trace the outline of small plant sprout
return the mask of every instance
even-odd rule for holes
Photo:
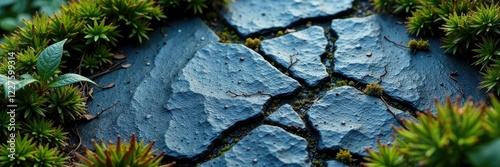
[[[60,76],[54,76],[56,72],[59,67],[62,57],[63,51],[63,46],[67,39],[64,40],[51,45],[42,51],[38,58],[36,68],[37,66],[37,74],[39,79],[35,79],[32,75],[28,74],[24,74],[20,76],[23,80],[10,80],[9,82],[15,82],[15,91],[20,89],[31,83],[36,82],[40,82],[40,92],[45,92],[49,88],[55,88],[64,86],[83,81],[88,82],[92,84],[97,85],[96,83],[89,79],[80,75],[71,73],[64,74]],[[8,84],[5,84],[9,79],[13,79],[0,74],[0,84],[4,85],[5,98],[6,96],[7,98],[9,93]]]

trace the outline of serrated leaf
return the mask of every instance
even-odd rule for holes
[[[63,47],[64,44],[67,39],[65,39],[61,41],[51,45],[50,46],[43,50],[38,59],[37,64],[37,72],[38,74],[41,78],[42,83],[45,83],[55,72],[58,68],[62,59]]]
[[[96,83],[89,79],[83,76],[76,74],[68,73],[70,74],[65,74],[58,77],[53,80],[52,81],[48,86],[48,87],[53,88],[61,87],[64,86],[78,82],[84,81],[87,82],[97,85]]]

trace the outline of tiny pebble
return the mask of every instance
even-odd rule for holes
[[[203,37],[201,37],[201,40],[204,41],[206,39]]]
[[[225,104],[224,109],[227,109],[229,107],[226,105]]]
[[[341,124],[344,125],[347,123],[344,121],[342,121]]]
[[[183,31],[180,29],[177,31],[180,33]]]
[[[358,49],[362,48],[361,47],[361,45],[360,44],[356,44],[355,48]]]
[[[254,158],[256,159],[253,159],[253,162],[256,163],[258,162],[258,159]]]
[[[372,52],[367,52],[366,55],[367,57],[371,57],[372,56]]]
[[[149,66],[150,66],[150,62],[147,62],[146,65]]]
[[[148,119],[152,117],[152,116],[148,114],[146,117],[146,119]]]
[[[244,57],[240,57],[240,61],[244,61],[246,59]]]
[[[241,84],[243,82],[239,81],[238,80],[238,84]]]

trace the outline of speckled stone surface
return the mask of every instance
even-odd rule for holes
[[[307,151],[307,141],[300,137],[289,133],[278,127],[266,125],[261,125],[255,129],[248,135],[221,156],[201,164],[201,167],[239,166],[255,166],[278,167],[286,166],[307,167],[311,166]]]
[[[335,44],[336,48],[334,60],[334,72],[366,84],[373,82],[380,82],[385,94],[395,99],[408,103],[413,107],[422,111],[429,107],[433,112],[435,108],[434,98],[444,100],[446,96],[467,98],[472,95],[475,101],[483,100],[486,96],[485,91],[477,89],[482,78],[478,71],[466,62],[444,54],[444,50],[440,48],[441,44],[438,38],[433,38],[429,40],[430,46],[430,51],[426,52],[420,51],[414,54],[408,49],[396,45],[383,38],[385,37],[399,44],[406,46],[409,40],[416,38],[406,34],[406,29],[404,25],[396,24],[397,20],[391,17],[379,15],[374,15],[362,18],[334,19],[331,24],[331,29],[339,36]],[[456,71],[455,81],[450,75]]]
[[[305,124],[299,116],[298,113],[293,110],[292,106],[288,105],[290,104],[285,104],[279,108],[273,113],[266,118],[266,122],[267,121],[271,122],[280,126],[287,127],[292,129],[301,130],[306,128]]]
[[[199,50],[180,73],[178,78],[173,82],[171,95],[165,106],[173,116],[166,126],[165,140],[167,155],[183,158],[193,158],[206,151],[214,140],[225,130],[231,127],[236,123],[262,114],[263,106],[271,96],[277,96],[291,93],[299,88],[299,83],[285,75],[272,66],[259,55],[253,51],[240,44],[210,44]],[[236,94],[248,94],[247,98],[243,96],[231,97]],[[259,91],[267,95],[258,95]]]
[[[331,150],[344,149],[348,149],[352,154],[367,155],[365,148],[377,149],[377,139],[380,139],[382,143],[393,142],[391,135],[393,132],[391,125],[400,126],[396,119],[392,114],[388,112],[384,103],[378,98],[366,95],[353,87],[348,86],[344,86],[333,89],[327,92],[322,99],[313,104],[307,113],[313,128],[319,132],[320,137],[318,145],[320,149],[327,149]],[[401,118],[411,118],[410,114],[391,107],[390,110]]]
[[[254,34],[263,33],[271,31],[276,31],[286,27],[298,21],[311,18],[332,17],[352,8],[352,4],[355,0],[337,0],[333,1],[327,0],[249,0],[237,0],[230,3],[228,8],[221,11],[221,16],[242,35],[245,37]]]
[[[308,86],[313,87],[317,86],[328,77],[325,66],[321,61],[321,55],[325,54],[325,49],[328,43],[326,37],[325,37],[323,28],[319,26],[313,26],[304,30],[292,33],[279,37],[262,41],[260,48],[264,55],[283,67],[286,68],[290,67],[289,72],[292,76],[305,82]]]

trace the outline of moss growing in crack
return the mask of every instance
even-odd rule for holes
[[[340,149],[340,150],[336,155],[335,159],[345,164],[350,164],[352,160],[352,156],[349,150],[344,150]]]
[[[363,91],[364,94],[377,97],[381,96],[383,94],[383,90],[382,86],[381,86],[378,84],[374,82],[371,82],[371,83],[367,85],[365,89]]]
[[[345,80],[339,80],[341,81],[337,81],[335,85],[338,87],[345,86],[347,85],[347,81]]]
[[[261,40],[258,38],[251,39],[253,38],[247,38],[244,44],[246,46],[252,49],[257,49],[259,47]]]
[[[284,34],[285,33],[281,30],[280,30],[276,33],[276,37],[283,36]]]
[[[221,155],[225,152],[231,149],[232,147],[232,145],[228,145],[223,147],[222,147],[217,154],[220,156]]]
[[[429,42],[427,41],[429,40],[425,40],[421,39],[417,41],[418,40],[412,39],[408,42],[408,48],[409,48],[413,51],[411,52],[415,52],[419,50],[425,51],[429,50],[430,46]]]
[[[320,88],[316,88],[314,91],[314,93],[319,93],[320,92]]]
[[[355,82],[353,81],[349,81],[348,84],[350,86],[354,86],[355,84]]]

